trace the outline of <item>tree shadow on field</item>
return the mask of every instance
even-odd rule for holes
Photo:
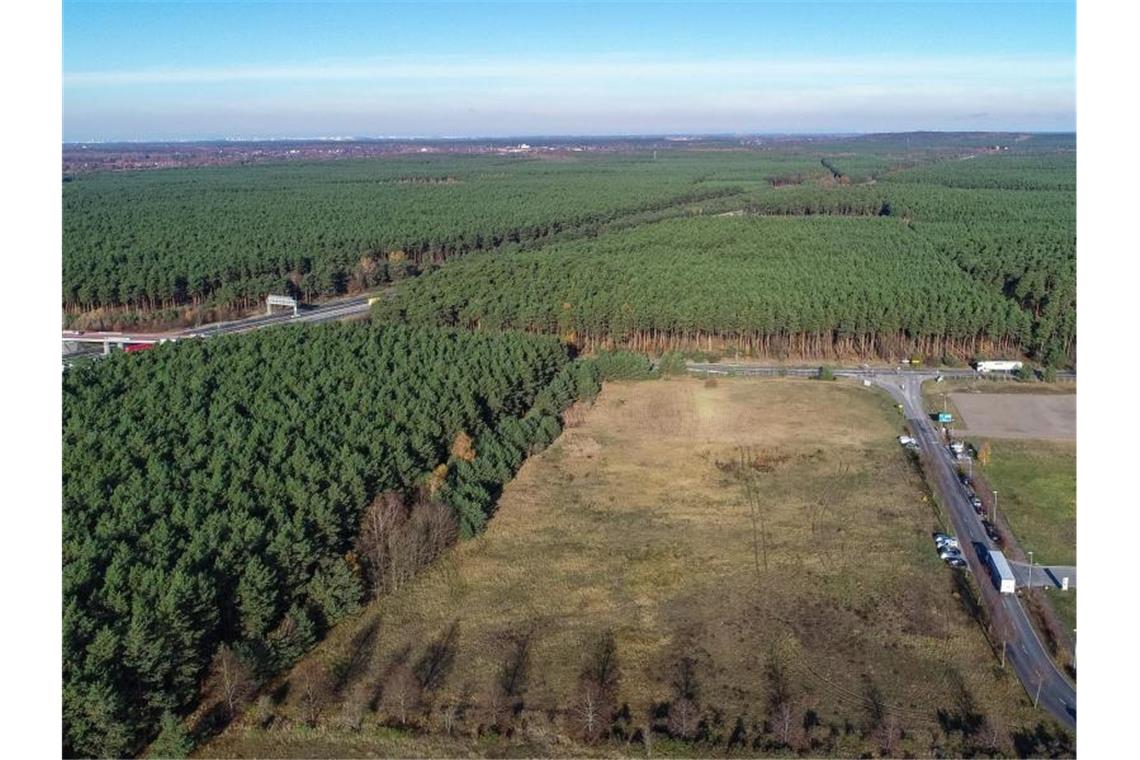
[[[221,732],[228,724],[227,710],[223,703],[219,701],[214,704],[202,714],[194,724],[190,732],[191,737],[196,745],[204,743]]]
[[[385,682],[399,667],[405,666],[411,654],[411,645],[406,645],[391,657],[386,665],[377,672],[377,676],[371,690],[371,695],[368,701],[368,708],[374,712],[378,710],[383,699]]]
[[[941,709],[937,710],[937,718],[942,729],[947,735],[959,731],[964,738],[972,737],[980,730],[984,721],[984,717],[979,711],[973,696],[960,673],[955,670],[950,672],[947,678],[948,684],[948,690],[953,696],[954,704],[953,710]]]
[[[336,672],[333,686],[334,692],[339,695],[366,674],[368,665],[372,659],[374,647],[379,630],[379,621],[373,621],[355,635],[350,643],[350,657]]]
[[[277,687],[270,692],[270,697],[274,705],[275,706],[279,706],[285,702],[290,692],[291,685],[289,681],[285,680]]]
[[[459,622],[455,619],[428,647],[416,663],[413,670],[422,689],[427,692],[436,691],[444,684],[454,665],[459,637]]]
[[[499,690],[507,697],[517,701],[521,704],[521,697],[525,692],[528,684],[531,653],[534,635],[533,629],[521,634],[507,636],[508,643],[507,652],[499,670],[498,681]]]
[[[1076,748],[1072,736],[1060,728],[1052,729],[1040,721],[1034,729],[1025,728],[1014,733],[1013,738],[1018,757],[1066,758],[1075,757]]]

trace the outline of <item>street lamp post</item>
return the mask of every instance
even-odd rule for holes
[[[993,490],[993,505],[991,517],[991,521],[996,527],[997,523],[997,506],[998,492],[995,490]]]
[[[1031,590],[1033,588],[1034,572],[1034,563],[1033,559],[1034,551],[1027,551],[1030,559],[1030,565],[1029,586]]]

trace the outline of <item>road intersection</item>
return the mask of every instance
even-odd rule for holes
[[[1076,690],[1074,684],[1056,667],[1037,634],[1018,595],[999,593],[991,581],[984,559],[986,550],[997,548],[989,539],[958,478],[956,465],[924,408],[921,392],[922,383],[939,378],[978,377],[973,370],[886,369],[863,366],[857,369],[832,369],[834,376],[857,378],[884,390],[901,405],[907,424],[916,440],[928,479],[944,507],[962,546],[970,570],[974,575],[990,617],[994,639],[1002,647],[1004,660],[1008,662],[1031,698],[1070,729],[1076,729]],[[817,376],[819,369],[710,364],[689,364],[689,371],[702,374],[733,374],[763,376]],[[1064,378],[1076,377],[1071,373],[1065,373]]]

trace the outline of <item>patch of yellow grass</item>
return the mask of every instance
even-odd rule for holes
[[[951,573],[934,554],[929,534],[940,527],[919,476],[895,441],[902,422],[889,400],[861,386],[791,379],[726,380],[709,387],[695,379],[608,384],[592,407],[545,452],[529,460],[506,489],[485,534],[467,542],[407,588],[370,606],[361,616],[340,626],[311,658],[331,664],[350,656],[355,632],[378,625],[365,678],[377,679],[395,661],[415,662],[431,641],[457,622],[458,644],[445,690],[481,693],[490,687],[510,649],[510,637],[528,631],[533,638],[525,701],[527,711],[564,717],[589,650],[605,630],[614,631],[621,669],[620,699],[641,716],[651,703],[673,700],[672,674],[680,656],[696,659],[703,707],[763,721],[767,697],[766,662],[777,655],[789,671],[796,695],[826,723],[863,722],[866,684],[874,683],[908,731],[929,730],[939,708],[953,709],[948,685],[960,678],[986,712],[998,713],[1006,724],[1036,722],[1015,679],[994,676],[995,662],[980,632],[954,599]],[[742,452],[765,455],[769,472],[751,469],[767,540],[757,538],[737,465]],[[242,729],[225,738],[231,752]]]

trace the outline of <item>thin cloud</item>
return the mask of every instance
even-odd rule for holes
[[[453,57],[440,59],[379,58],[366,61],[335,61],[247,66],[171,68],[67,72],[64,79],[66,86],[77,88],[141,85],[191,85],[276,82],[439,81],[510,80],[552,84],[559,80],[640,80],[753,78],[802,80],[823,77],[905,79],[919,78],[1000,79],[1012,72],[1034,79],[1072,79],[1076,70],[1072,58],[1048,56],[895,57],[739,58],[711,59],[648,59],[617,55],[571,58],[514,59]]]

